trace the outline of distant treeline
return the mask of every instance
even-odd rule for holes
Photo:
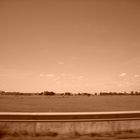
[[[102,92],[96,93],[98,92],[92,93],[84,93],[86,92],[80,93],[74,93],[68,92],[60,93],[56,93],[52,91],[45,91],[38,93],[29,93],[15,92],[10,92],[0,91],[0,95],[21,95],[30,96],[34,95],[43,96],[100,96],[115,95],[140,95],[140,92],[136,91],[131,91],[130,93],[126,92]]]

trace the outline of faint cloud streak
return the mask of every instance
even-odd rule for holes
[[[62,62],[58,62],[59,65],[64,65],[66,63]]]
[[[52,78],[56,76],[53,74],[41,74],[38,76],[43,77],[45,77]]]
[[[125,73],[122,73],[118,76],[123,77],[124,77],[128,74]]]
[[[136,74],[136,75],[133,76],[136,78],[138,78],[140,76]]]

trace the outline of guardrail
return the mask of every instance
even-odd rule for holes
[[[43,112],[45,113],[41,112],[0,112],[0,122],[26,122],[47,122],[80,122],[97,121],[113,121],[136,120],[140,120],[140,111],[119,111],[115,112],[66,112],[68,113],[61,112],[53,113],[47,112],[49,113]]]

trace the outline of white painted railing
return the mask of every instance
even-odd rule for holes
[[[23,121],[30,122],[28,121],[41,122],[77,122],[96,121],[113,121],[136,120],[140,120],[140,111],[117,111],[115,112],[66,112],[51,112],[53,113],[47,112],[0,112],[0,122],[4,122],[2,121],[9,122],[9,121],[16,122],[25,122]]]

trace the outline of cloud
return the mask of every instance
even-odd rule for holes
[[[118,76],[123,77],[127,75],[128,74],[124,73],[122,73]]]
[[[136,75],[133,76],[136,78],[138,78],[140,76],[136,74]]]
[[[58,62],[59,65],[64,65],[64,62]]]
[[[40,77],[45,77],[52,78],[56,76],[53,74],[40,74]]]

